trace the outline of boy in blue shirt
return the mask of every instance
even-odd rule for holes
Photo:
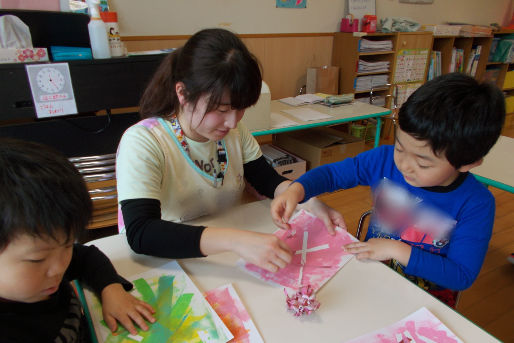
[[[2,342],[89,342],[89,331],[79,302],[70,284],[71,280],[78,279],[90,287],[101,299],[104,320],[111,330],[116,331],[118,321],[133,334],[137,333],[134,323],[144,330],[149,329],[145,319],[154,322],[152,307],[127,293],[132,285],[116,273],[108,258],[94,246],[83,246],[74,242],[90,221],[92,207],[90,197],[81,175],[65,157],[42,145],[10,139],[0,138],[0,329]]]
[[[505,117],[504,97],[498,88],[489,84],[481,84],[465,74],[454,73],[442,76],[426,83],[410,96],[399,111],[394,146],[382,146],[336,163],[321,166],[306,173],[272,202],[271,211],[274,222],[281,228],[288,228],[287,223],[297,204],[321,193],[363,185],[370,185],[374,199],[374,210],[365,241],[345,245],[345,250],[356,255],[357,259],[390,260],[391,267],[451,306],[455,306],[457,291],[470,287],[480,271],[492,232],[495,210],[495,202],[492,194],[469,173],[471,169],[481,164],[484,157],[498,139]]]

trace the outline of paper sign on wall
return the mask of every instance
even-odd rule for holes
[[[51,64],[41,64],[25,65],[36,112],[37,118],[43,118],[60,116],[77,113],[77,108],[71,81],[69,67],[67,63],[55,63]]]

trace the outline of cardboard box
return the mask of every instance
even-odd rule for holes
[[[305,173],[307,165],[306,161],[299,157],[274,145],[270,145],[272,149],[280,151],[288,155],[293,157],[297,162],[287,164],[280,166],[275,166],[274,169],[281,175],[291,180],[295,180]],[[265,148],[262,152],[264,153]],[[262,148],[265,146],[261,147]]]
[[[0,48],[0,63],[19,63],[32,62],[49,61],[47,49],[45,48],[22,48],[18,49],[14,48]]]
[[[340,161],[349,157],[353,157],[366,150],[364,140],[352,136],[344,132],[328,128],[317,128],[313,129],[285,133],[274,135],[273,144],[302,158],[307,161],[307,165],[310,170],[320,165]]]

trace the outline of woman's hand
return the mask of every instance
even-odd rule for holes
[[[292,260],[292,254],[288,246],[276,236],[271,234],[266,234],[229,228],[224,228],[206,227],[203,232],[200,241],[200,250],[205,255],[215,254],[226,251],[232,251],[247,261],[272,272],[276,272],[280,268],[284,267]]]
[[[292,254],[287,244],[274,235],[247,231],[240,231],[235,239],[235,243],[234,248],[235,252],[245,260],[269,271],[275,272],[284,267],[291,262]]]
[[[134,325],[135,322],[142,330],[147,331],[149,327],[145,321],[146,320],[152,323],[156,321],[153,315],[155,311],[150,305],[136,298],[125,291],[121,284],[117,283],[113,283],[105,287],[101,293],[103,317],[107,325],[112,332],[117,331],[117,322],[120,322],[132,335],[136,335],[137,331]]]
[[[310,200],[298,206],[300,208],[306,210],[310,212],[322,220],[326,226],[327,230],[331,235],[335,234],[335,227],[338,226],[345,230],[347,230],[342,214],[327,205],[320,200],[316,198],[311,198]]]

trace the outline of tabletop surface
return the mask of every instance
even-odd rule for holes
[[[274,99],[271,103],[271,113],[277,113],[292,121],[297,122],[297,126],[293,126],[278,128],[270,128],[266,130],[255,130],[251,133],[256,136],[267,134],[271,134],[309,128],[313,127],[331,125],[351,121],[388,115],[392,112],[386,108],[372,105],[357,101],[337,107],[329,107],[318,104],[314,104],[298,106],[291,106]],[[282,111],[285,110],[297,109],[299,108],[309,108],[325,114],[333,116],[332,118],[309,121],[302,121]]]
[[[483,164],[471,170],[472,173],[488,179],[493,180],[514,188],[514,138],[504,136],[500,136],[497,142],[486,156],[485,156]]]
[[[283,288],[266,283],[242,271],[236,267],[237,256],[231,253],[223,253],[204,258],[179,260],[180,264],[201,291],[206,291],[228,283],[232,283],[254,321],[265,342],[341,342],[392,324],[424,306],[465,342],[499,342],[495,338],[462,316],[381,263],[377,262],[359,262],[354,258],[318,291],[317,298],[321,303],[320,309],[312,315],[299,318],[287,313]],[[262,232],[272,232],[276,229],[273,224],[269,212],[269,199],[236,207],[219,215],[200,218],[190,223],[212,226],[221,226],[252,230]],[[108,255],[120,274],[126,276],[138,274],[154,267],[161,266],[170,260],[135,254],[131,251],[124,235],[116,235],[89,242],[95,245]]]

